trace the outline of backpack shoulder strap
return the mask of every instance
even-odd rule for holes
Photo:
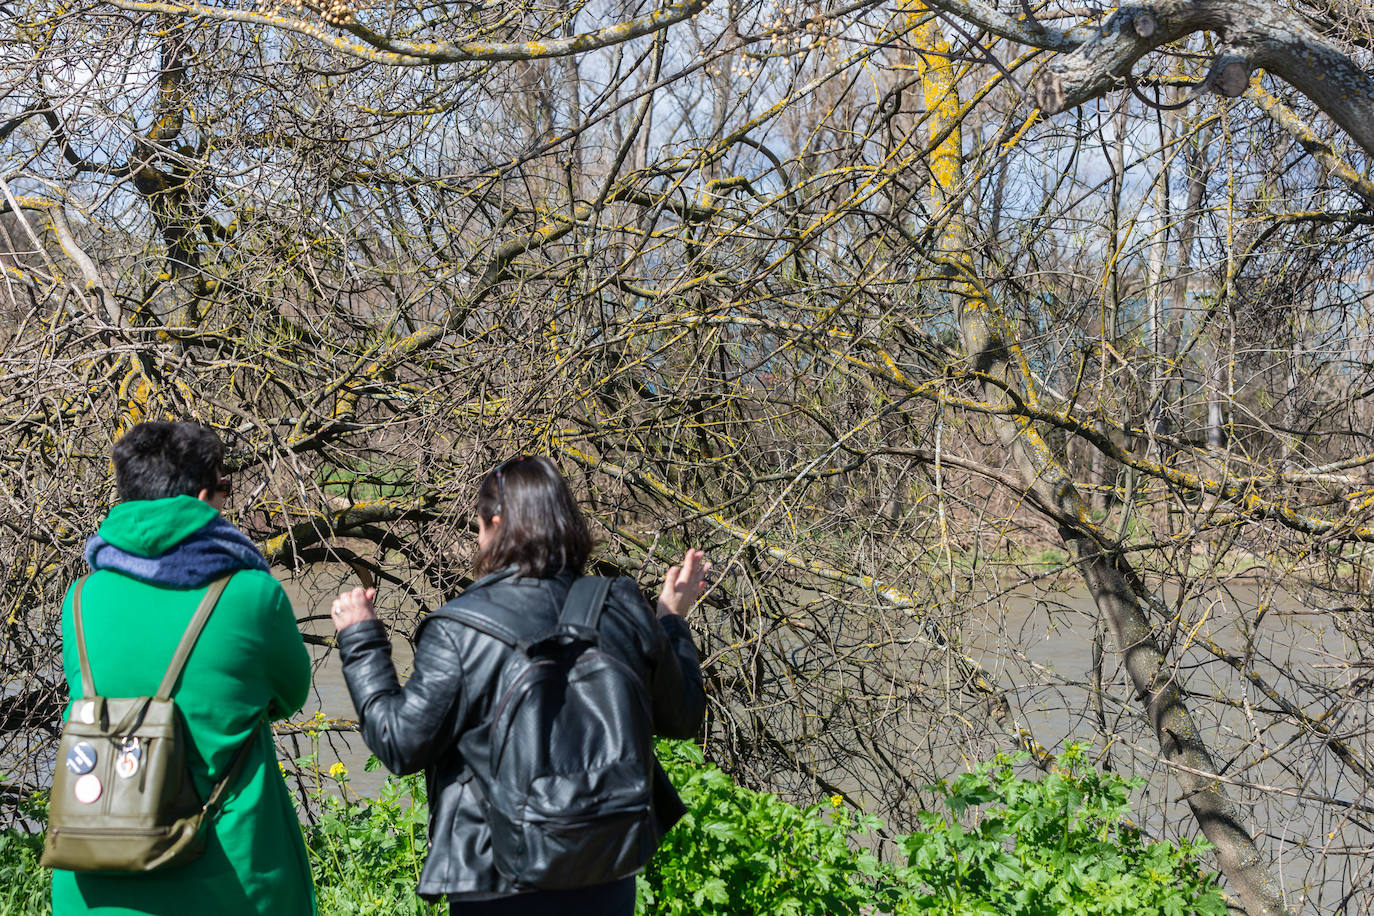
[[[592,632],[597,631],[600,616],[611,586],[611,580],[605,577],[591,576],[582,576],[573,582],[564,603],[559,619],[559,625],[584,628]]]
[[[512,647],[518,647],[524,643],[527,637],[491,615],[480,610],[475,606],[462,606],[456,607],[444,606],[431,612],[422,625],[429,620],[440,617],[456,621],[494,638]]]
[[[421,623],[439,617],[454,620],[492,637],[514,648],[523,649],[549,636],[549,631],[540,626],[538,630],[520,626],[524,622],[514,618],[504,609],[481,600],[470,600],[456,606],[449,604],[435,610]],[[591,576],[584,576],[574,581],[565,599],[557,621],[557,627],[570,626],[579,627],[595,632],[612,580]]]
[[[77,581],[73,597],[73,617],[76,645],[82,684],[83,698],[91,698],[97,696],[93,682],[93,678],[86,649],[81,604],[82,591],[91,574],[87,574]]]
[[[213,787],[202,807],[202,814],[213,819],[218,814],[225,792],[243,767],[257,739],[262,720],[255,724],[248,738],[244,740],[236,750],[229,766]]]
[[[171,697],[190,654],[196,643],[203,628],[217,604],[233,574],[231,573],[213,582],[206,591],[171,659],[169,666],[154,696],[160,699],[167,699]]]

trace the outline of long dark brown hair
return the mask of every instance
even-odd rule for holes
[[[481,575],[516,564],[524,576],[547,577],[562,573],[581,574],[594,544],[584,518],[563,476],[548,458],[522,455],[503,462],[485,476],[478,490],[476,509],[483,522],[489,526],[494,516],[500,516],[500,524],[488,549],[480,551],[476,559],[476,572]]]

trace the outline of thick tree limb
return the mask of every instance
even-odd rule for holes
[[[1219,781],[1196,774],[1217,772],[1216,765],[1185,704],[1182,675],[1168,662],[1153,631],[1140,579],[1120,551],[1109,546],[1114,539],[1095,522],[1066,465],[1060,461],[1033,422],[1022,415],[997,418],[997,435],[1009,452],[1026,487],[1057,508],[1060,532],[1103,618],[1112,629],[1123,663],[1167,760],[1180,764],[1178,779],[1195,818],[1208,840],[1215,845],[1219,868],[1251,916],[1278,916],[1286,912],[1282,890],[1257,846],[1241,812]],[[966,352],[982,382],[982,397],[987,401],[1008,394],[1025,407],[1040,408],[1034,378],[1013,326],[977,276],[968,222],[952,217],[934,260],[947,271],[958,306],[960,330]],[[958,109],[955,83],[943,36],[932,28],[920,36],[933,54],[922,58],[921,75],[927,109],[938,113],[930,130],[935,133],[945,128],[942,120]],[[962,143],[941,144],[931,163],[931,190],[938,201],[955,198],[963,187]],[[1132,32],[1154,32],[1154,23],[1134,22]]]
[[[1368,152],[1374,153],[1374,76],[1362,69],[1351,56],[1308,27],[1301,17],[1276,4],[1257,0],[1158,0],[1152,3],[1120,7],[1087,42],[1049,64],[1032,91],[1036,103],[1049,114],[1060,112],[1099,97],[1128,79],[1135,64],[1148,52],[1202,30],[1219,33],[1227,42],[1207,80],[1208,88],[1226,95],[1239,95],[1248,83],[1249,69],[1265,68],[1303,92]]]
[[[1295,112],[1261,85],[1260,80],[1256,78],[1251,80],[1246,96],[1301,145],[1327,173],[1341,181],[1370,206],[1374,208],[1374,182],[1351,166]]]
[[[414,519],[433,518],[436,499],[421,497],[400,501],[382,499],[359,503],[338,511],[318,514],[307,520],[294,525],[288,530],[267,539],[259,545],[269,563],[291,565],[295,552],[305,547],[317,544],[334,536],[345,535],[349,529],[369,524]]]
[[[201,3],[171,3],[158,0],[108,0],[113,7],[132,12],[171,14],[214,20],[256,24],[306,35],[337,51],[365,61],[400,66],[425,66],[434,64],[491,61],[533,60],[566,56],[603,48],[648,35],[690,18],[706,6],[707,0],[680,0],[646,15],[589,32],[558,39],[518,42],[447,41],[419,42],[393,38],[376,32],[351,18],[334,24],[354,39],[338,34],[322,20],[318,23],[287,16]]]
[[[951,15],[1001,37],[1033,47],[1064,52],[1072,51],[1089,40],[1093,34],[1092,29],[1061,30],[1047,27],[1037,20],[1024,14],[1012,17],[979,0],[925,0],[925,6]]]
[[[1204,88],[1232,97],[1244,93],[1252,69],[1263,68],[1296,87],[1345,130],[1366,151],[1374,155],[1374,75],[1362,68],[1346,51],[1311,28],[1302,16],[1280,4],[1261,0],[1159,0],[1122,6],[1096,29],[1063,31],[1049,28],[1025,14],[1013,18],[978,0],[930,0],[928,6],[969,22],[999,36],[1029,46],[1066,53],[1050,62],[1030,90],[1031,98],[1049,115],[1081,105],[1127,83],[1137,62],[1148,53],[1200,31],[1216,32],[1224,42]]]

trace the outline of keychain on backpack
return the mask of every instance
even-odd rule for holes
[[[118,776],[124,779],[131,779],[139,770],[142,753],[138,739],[133,737],[127,737],[121,742],[119,755],[117,759],[115,769]]]

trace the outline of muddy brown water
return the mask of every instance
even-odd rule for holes
[[[334,763],[342,763],[348,771],[348,786],[361,795],[377,795],[387,775],[384,767],[367,772],[365,765],[370,754],[357,733],[348,731],[322,731],[315,735],[283,735],[278,738],[279,757],[290,759],[316,755],[314,767],[307,760],[300,763],[307,773],[312,769],[325,774]],[[312,644],[308,647],[311,653],[313,670],[311,692],[303,709],[288,720],[303,725],[320,712],[329,720],[356,721],[357,715],[343,677],[338,654],[332,647]],[[351,587],[357,583],[320,570],[308,570],[303,574],[289,577],[278,574],[296,613],[302,633],[328,638],[334,634],[328,618],[330,603],[341,588]],[[389,627],[392,645],[392,656],[402,682],[411,673],[411,642],[405,634]],[[385,614],[386,606],[383,598],[380,603]]]
[[[1244,578],[1185,597],[1163,593],[1169,608],[1155,619],[1164,620],[1181,610],[1176,622],[1156,628],[1173,634],[1175,648],[1169,655],[1185,684],[1187,704],[1221,771],[1242,784],[1228,788],[1294,903],[1303,898],[1308,911],[1326,912],[1349,892],[1368,895],[1370,880],[1363,863],[1370,835],[1356,806],[1369,803],[1366,786],[1355,783],[1322,740],[1275,713],[1273,701],[1256,683],[1202,647],[1207,640],[1223,651],[1250,658],[1249,671],[1294,705],[1348,735],[1356,753],[1368,760],[1368,704],[1350,691],[1359,674],[1360,649],[1298,589],[1286,590]],[[1088,686],[1098,612],[1087,591],[1078,586],[1056,593],[1019,589],[983,600],[975,624],[965,630],[970,652],[1014,688],[1014,703],[1039,741],[1054,749],[1071,739],[1087,740],[1122,772],[1145,776],[1150,782],[1142,794],[1144,825],[1152,834],[1197,836],[1198,832],[1175,781],[1155,757],[1159,746],[1146,726],[1108,632],[1104,647],[1103,678],[1120,705],[1103,709],[1110,733],[1119,730],[1127,739],[1119,746],[1100,726]],[[1310,804],[1312,795],[1341,800],[1333,805]],[[1366,912],[1370,901],[1360,898],[1358,912]]]

